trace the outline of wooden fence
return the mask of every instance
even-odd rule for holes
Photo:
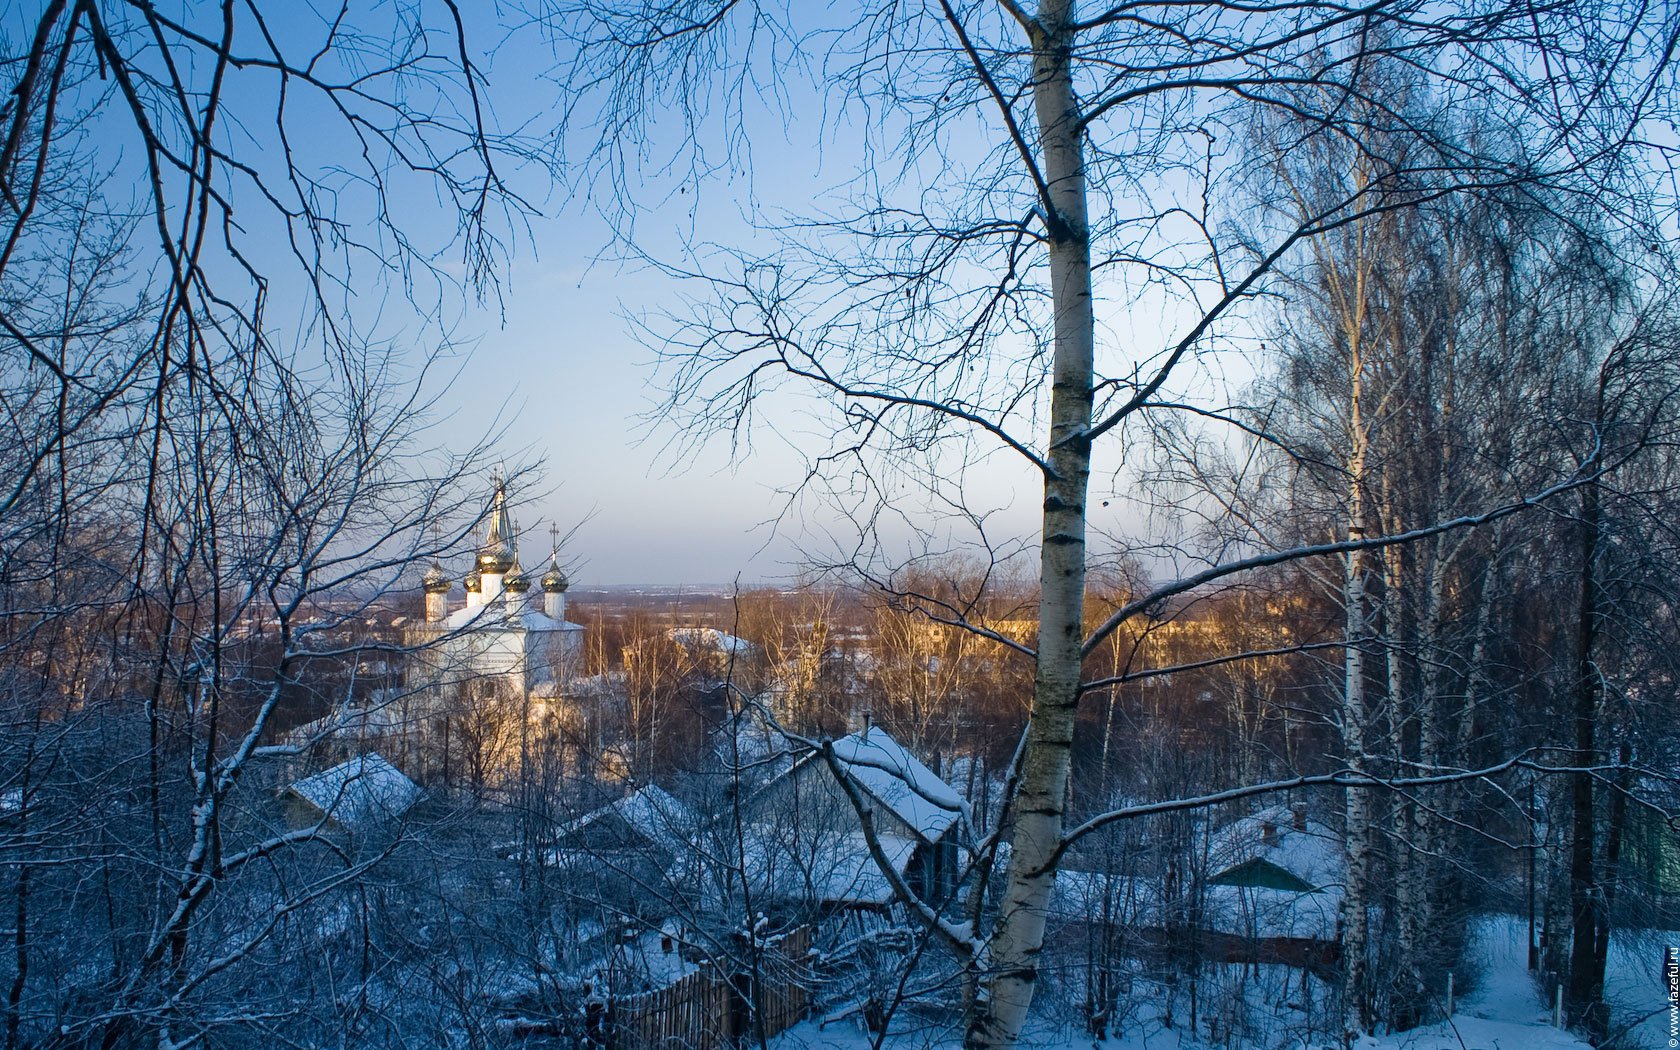
[[[813,930],[806,925],[761,945],[757,980],[744,961],[726,967],[711,961],[662,989],[616,998],[590,1012],[587,1032],[592,1043],[616,1050],[726,1050],[744,1036],[756,1036],[753,1007],[768,1039],[805,1019],[810,1009],[809,957]]]

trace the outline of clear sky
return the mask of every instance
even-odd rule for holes
[[[966,208],[975,200],[963,180],[999,140],[999,129],[971,116],[958,117],[883,191],[862,143],[865,127],[881,149],[894,150],[896,130],[868,111],[837,109],[826,82],[788,79],[772,103],[747,102],[743,116],[753,150],[691,194],[662,162],[683,145],[680,127],[659,126],[646,141],[650,157],[617,195],[594,194],[575,167],[552,172],[504,157],[499,172],[536,210],[511,238],[497,302],[427,316],[428,289],[403,295],[410,273],[391,265],[390,235],[374,226],[375,204],[364,181],[335,167],[360,147],[320,101],[298,91],[289,105],[300,154],[321,167],[343,219],[364,247],[346,250],[343,309],[327,311],[370,343],[395,346],[416,363],[448,336],[454,357],[431,376],[438,421],[427,440],[464,450],[496,431],[509,465],[540,461],[542,478],[513,493],[532,545],[546,549],[548,523],[575,530],[565,552],[578,585],[778,582],[792,576],[807,559],[831,557],[852,538],[840,515],[813,500],[788,509],[781,496],[805,477],[806,456],[825,451],[835,419],[780,391],[765,399],[768,410],[746,445],[684,443],[675,422],[648,419],[658,403],[652,348],[636,338],[627,317],[680,308],[680,284],[643,263],[622,263],[626,248],[597,210],[605,203],[628,204],[636,216],[635,247],[665,262],[692,264],[695,250],[770,248],[767,226],[842,209],[849,189],[939,211]],[[552,41],[494,23],[511,9],[468,5],[468,38],[488,84],[484,102],[496,128],[521,130],[538,149],[553,126],[560,89],[545,78],[556,62]],[[965,459],[939,458],[930,469],[957,506],[987,514],[989,538],[1020,554],[1035,534],[1041,490],[1034,472],[1016,455],[968,451]],[[241,249],[267,273],[270,339],[306,357],[321,342],[319,330],[289,318],[283,304],[304,301],[301,273],[287,258],[285,226],[260,206],[240,209]],[[1099,307],[1099,336],[1118,376],[1160,352],[1182,320],[1146,290],[1122,290]],[[227,97],[223,128],[241,158],[279,183],[274,77],[260,68],[241,68]],[[443,271],[459,270],[455,215],[427,179],[388,164],[393,209],[416,251]],[[1129,524],[1119,463],[1097,461],[1091,527],[1099,535]],[[326,32],[337,6],[277,8],[272,29],[306,49]],[[1002,387],[1018,382],[1028,355],[995,343],[976,363]],[[905,482],[885,494],[889,510],[918,525],[928,519],[915,483]],[[100,155],[113,157],[116,182],[138,163],[118,141]],[[901,524],[885,530],[903,553],[922,553]],[[216,11],[181,3],[178,17],[210,20]],[[988,287],[994,275],[970,272],[958,277]],[[393,11],[378,5],[354,17],[389,18]],[[1022,422],[1029,444],[1043,424]]]
[[[657,402],[653,352],[635,338],[627,316],[664,308],[679,291],[677,283],[641,264],[621,263],[609,227],[583,196],[552,189],[507,271],[501,308],[471,312],[458,333],[472,349],[471,363],[439,395],[439,407],[451,414],[438,433],[455,444],[471,442],[484,430],[488,416],[501,410],[510,461],[527,454],[546,464],[539,491],[523,493],[520,520],[545,533],[549,521],[577,529],[568,546],[579,584],[778,582],[795,573],[809,553],[820,558],[848,538],[825,508],[808,502],[772,526],[786,504],[781,495],[805,476],[799,428],[824,425],[791,400],[771,407],[772,426],[755,429],[751,446],[733,450],[722,440],[684,450],[675,424],[648,419]],[[819,121],[790,123],[778,114],[760,111],[751,175],[721,176],[705,186],[700,202],[655,181],[638,201],[637,246],[667,262],[682,259],[686,244],[740,245],[754,241],[753,219],[808,210],[813,200],[856,173],[858,155],[817,139]],[[975,475],[976,495],[1010,535],[1031,534],[1040,497],[1030,473],[1002,458]],[[503,124],[513,123],[522,97],[505,94],[503,85],[528,83],[545,62],[540,53],[504,44],[486,68]],[[790,105],[817,109],[818,101],[796,88]]]

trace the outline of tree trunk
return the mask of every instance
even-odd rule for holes
[[[1043,510],[1038,648],[1033,702],[1016,805],[1008,879],[985,965],[984,987],[968,1026],[967,1043],[974,1047],[1012,1046],[1019,1039],[1033,997],[1054,874],[1050,864],[1061,842],[1081,665],[1085,571],[1086,502],[1090,457],[1089,426],[1093,395],[1094,329],[1082,130],[1071,76],[1072,6],[1069,0],[1048,0],[1041,8],[1033,40],[1035,81],[1033,86],[1043,172],[1051,206],[1046,217],[1054,310],[1054,349],[1050,441]]]
[[[1370,882],[1371,795],[1367,790],[1352,787],[1346,792],[1344,832],[1347,856],[1347,875],[1342,918],[1344,1040],[1350,1043],[1366,1031],[1369,945],[1367,890]],[[1344,694],[1340,721],[1347,768],[1360,773],[1367,771],[1365,731],[1369,720],[1364,647],[1369,626],[1366,610],[1366,557],[1356,549],[1346,555],[1344,586],[1345,641]],[[1366,463],[1368,441],[1363,418],[1363,362],[1361,341],[1363,289],[1354,297],[1355,311],[1347,316],[1350,354],[1348,540],[1364,539]]]
[[[1599,583],[1596,568],[1600,526],[1600,494],[1596,481],[1583,487],[1580,535],[1581,580],[1577,632],[1574,723],[1575,733],[1574,764],[1583,770],[1572,775],[1573,816],[1570,855],[1570,892],[1571,936],[1569,974],[1565,992],[1569,1023],[1584,1026],[1593,1037],[1602,1036],[1607,1029],[1607,1009],[1603,1001],[1605,959],[1598,951],[1608,919],[1596,873],[1594,776],[1584,768],[1597,764],[1596,724],[1599,710],[1600,681],[1594,657],[1598,632]]]

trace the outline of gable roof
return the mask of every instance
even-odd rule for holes
[[[1212,877],[1209,882],[1214,885],[1222,885],[1281,890],[1299,893],[1318,892],[1318,888],[1294,873],[1264,858],[1256,857],[1238,864]]]
[[[612,822],[655,845],[670,849],[684,846],[699,824],[697,817],[687,805],[657,785],[648,784],[630,795],[578,817],[558,828],[560,836],[571,837]]]
[[[353,830],[400,816],[418,801],[423,792],[416,784],[378,753],[366,753],[293,783],[287,790],[342,826]]]
[[[758,648],[754,643],[711,627],[672,627],[667,630],[667,638],[688,650],[715,651],[728,656],[748,656]]]
[[[879,727],[872,727],[833,741],[835,757],[861,789],[930,843],[967,818],[967,807],[959,794]]]
[[[1285,804],[1265,808],[1225,826],[1212,836],[1209,849],[1210,867],[1214,873],[1209,881],[1235,885],[1251,884],[1228,880],[1259,877],[1257,868],[1249,867],[1256,861],[1264,861],[1271,867],[1291,875],[1312,889],[1340,886],[1345,878],[1345,859],[1340,838],[1327,826],[1306,816],[1304,811]]]

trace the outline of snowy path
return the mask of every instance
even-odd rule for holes
[[[1475,950],[1484,969],[1480,987],[1462,1001],[1453,1020],[1379,1038],[1368,1038],[1355,1045],[1361,1050],[1591,1050],[1588,1045],[1566,1031],[1552,1026],[1550,1010],[1541,1000],[1526,969],[1526,928],[1511,918],[1485,920],[1478,929]]]

